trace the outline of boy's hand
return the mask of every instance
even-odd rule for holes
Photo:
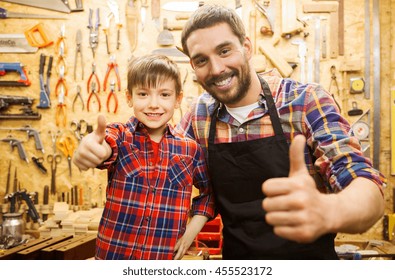
[[[104,141],[106,133],[106,118],[102,115],[98,115],[98,125],[95,131],[82,138],[81,142],[78,147],[75,153],[73,158],[73,162],[82,170],[86,170],[90,168],[94,168],[101,163],[107,159],[111,154],[111,149],[109,145]]]

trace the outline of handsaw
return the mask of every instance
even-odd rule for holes
[[[56,11],[65,13],[69,13],[71,12],[70,8],[63,3],[63,1],[59,0],[50,0],[52,1],[44,0],[2,0],[0,1],[24,5],[39,8]]]
[[[139,19],[138,8],[135,2],[135,0],[128,0],[126,7],[126,28],[129,40],[130,47],[130,51],[133,53],[135,50],[137,46],[138,38],[138,27]]]

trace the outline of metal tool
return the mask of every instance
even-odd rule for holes
[[[94,82],[96,82],[98,86],[97,92],[100,92],[100,81],[97,74],[96,73],[96,64],[94,63],[92,63],[92,71],[88,79],[87,84],[87,92],[90,93],[91,91],[91,84]],[[94,81],[91,80],[94,79]]]
[[[119,92],[121,89],[121,81],[119,73],[118,65],[116,62],[115,56],[113,54],[110,58],[110,62],[108,64],[103,84],[103,90],[106,91],[106,90],[108,79],[111,74],[111,72],[114,72],[116,78],[118,89]]]
[[[100,113],[101,109],[101,104],[100,99],[97,92],[96,91],[96,83],[94,82],[93,81],[91,85],[91,89],[87,102],[87,110],[89,113],[90,109],[90,104],[92,100],[93,96],[95,98],[98,106],[98,110]]]
[[[0,76],[3,76],[10,72],[16,72],[20,74],[19,80],[15,81],[11,81],[3,80],[3,78],[0,82],[0,86],[30,86],[31,82],[28,78],[27,73],[24,66],[20,63],[4,62],[0,62]]]
[[[241,1],[239,0],[235,0],[235,10],[237,14],[238,14],[241,19],[243,18],[243,14]]]
[[[76,35],[76,48],[75,52],[74,69],[74,80],[77,80],[77,74],[78,60],[78,56],[80,59],[81,76],[81,80],[85,79],[84,78],[84,65],[82,49],[82,33],[80,29],[78,29]]]
[[[63,41],[60,44],[59,52],[56,63],[56,70],[59,75],[60,75],[60,72],[63,71],[63,75],[66,75],[67,73],[67,69],[68,69],[66,60],[65,51],[65,45]],[[62,71],[61,69],[62,67]]]
[[[69,4],[69,1],[67,0],[62,0],[62,1],[70,10],[70,12],[77,12],[84,11],[82,0],[75,0],[75,8],[71,8]]]
[[[82,107],[81,110],[84,110],[84,103],[81,93],[81,88],[78,84],[77,87],[77,92],[73,100],[72,107],[72,111],[75,112],[75,105],[78,101],[79,100],[81,104]]]
[[[140,12],[141,29],[142,33],[143,32],[145,27],[146,20],[146,16],[148,7],[147,0],[143,0],[141,1]]]
[[[108,95],[106,103],[107,111],[107,112],[111,113],[110,104],[112,98],[114,101],[114,109],[111,111],[114,113],[116,113],[118,108],[118,100],[117,96],[115,92],[115,82],[116,81],[112,80],[110,86],[110,91]]]
[[[157,44],[161,46],[169,46],[174,44],[174,37],[172,33],[168,30],[167,23],[167,18],[163,18],[163,29],[159,34],[157,38]]]
[[[331,73],[331,79],[328,91],[329,91],[333,98],[339,109],[339,112],[341,112],[341,108],[337,101],[336,100],[335,96],[332,91],[332,87],[335,87],[336,89],[337,96],[339,96],[340,92],[340,91],[337,80],[336,73],[336,69],[335,65],[332,65],[330,69]]]
[[[38,150],[44,153],[44,149],[43,144],[40,137],[40,133],[29,125],[25,125],[25,126],[19,128],[9,127],[0,127],[0,130],[17,131],[24,131],[27,133],[28,139],[28,141],[30,137],[33,137],[34,138],[36,150]]]
[[[93,11],[93,9],[89,9],[89,22],[88,27],[90,30],[89,40],[89,44],[92,50],[93,58],[95,58],[95,52],[98,46],[99,40],[99,36],[100,16],[100,10],[98,7],[96,10],[96,21],[95,26],[92,25]]]
[[[110,9],[110,13],[107,15],[105,27],[104,26],[103,30],[105,33],[106,41],[107,53],[110,54],[109,34],[110,28],[110,23],[112,18],[113,18],[116,25],[117,33],[116,49],[119,49],[120,43],[120,30],[122,26],[120,22],[119,9],[119,7],[116,1],[112,0],[107,0],[107,3]]]
[[[62,55],[63,55],[67,53],[67,48],[65,32],[65,24],[62,24],[60,30],[59,36],[55,44],[55,53],[59,55],[62,51]]]
[[[373,4],[372,11],[373,16],[372,20],[373,26],[372,33],[373,31],[373,59],[374,63],[373,68],[373,125],[374,129],[373,138],[374,147],[373,152],[373,166],[378,169],[380,164],[380,136],[381,138],[380,131],[380,111],[381,113],[380,104],[381,85],[380,80],[381,71],[380,64],[380,25],[380,17],[379,10],[380,6],[379,0],[373,0]]]
[[[127,2],[126,9],[125,14],[126,12],[126,28],[128,36],[129,43],[129,47],[132,54],[134,52],[137,46],[138,40],[138,22],[139,18],[137,4],[136,6],[135,0],[128,0]]]
[[[307,49],[306,42],[302,39],[295,39],[291,41],[292,44],[297,45],[298,45],[298,55],[300,63],[300,79],[301,83],[306,83],[306,59]]]
[[[371,34],[370,30],[371,26],[370,9],[370,0],[365,0],[364,7],[364,13],[365,11],[364,18],[365,18],[364,25],[364,40],[365,38],[364,45],[364,51],[365,55],[364,62],[364,67],[365,87],[365,91],[364,95],[365,99],[370,99],[370,93],[371,65],[370,61],[371,55],[371,48],[370,44],[371,40]]]
[[[51,167],[51,187],[50,191],[52,195],[55,195],[56,193],[56,176],[57,166],[61,161],[61,155],[57,154],[52,154],[54,155],[48,155],[47,158],[48,163],[50,163]]]
[[[79,141],[85,136],[89,134],[89,133],[93,131],[93,129],[92,125],[89,125],[84,119],[78,120],[80,121],[75,120],[70,123],[70,128],[73,132],[76,137]]]
[[[25,35],[30,45],[35,47],[42,48],[49,46],[54,43],[53,42],[53,41],[49,39],[44,29],[44,25],[40,22],[34,26],[24,32]]]
[[[40,89],[40,98],[39,105],[37,105],[37,108],[44,109],[50,108],[51,107],[50,96],[49,92],[47,90],[49,89],[48,84],[49,83],[45,83],[44,78],[44,71],[46,56],[43,54],[41,54],[40,57],[39,75]],[[52,65],[52,60],[51,61],[52,55],[50,59],[50,65],[48,67],[49,69]],[[49,72],[49,77],[50,75],[50,70]]]
[[[28,164],[29,162],[29,161],[22,143],[24,143],[23,142],[17,139],[16,139],[9,135],[7,138],[0,139],[2,140],[0,141],[7,142],[10,144],[11,150],[12,152],[14,149],[14,147],[17,147],[19,156],[22,160],[25,160]]]
[[[266,8],[261,4],[257,1],[255,0],[254,2],[257,9],[259,11],[264,15],[267,20],[268,24],[269,24],[269,28],[268,28],[271,33],[274,33],[274,25],[273,21],[274,21],[273,17],[270,15],[269,14]]]
[[[59,77],[55,87],[55,93],[58,98],[59,94],[59,92],[61,89],[66,97],[68,94],[68,89],[65,77],[64,65],[61,65],[59,71]]]
[[[38,48],[39,47],[34,47],[30,46],[30,45],[24,34],[0,34],[0,53],[33,53],[37,52]]]
[[[58,95],[58,103],[56,109],[55,117],[56,125],[59,126],[62,124],[64,128],[65,127],[66,127],[67,120],[66,105],[64,99],[65,96],[64,89],[63,87],[60,88],[60,92]],[[62,119],[62,123],[61,121]]]
[[[31,106],[32,107],[34,99],[29,97],[22,96],[8,95],[0,95],[0,119],[5,119],[9,120],[14,119],[19,119],[40,120],[41,118],[41,114],[32,110]],[[19,109],[23,113],[5,113],[2,111],[6,111],[11,105],[20,105],[23,107]]]
[[[65,13],[70,13],[71,11],[69,7],[65,5],[63,1],[61,0],[50,0],[52,1],[44,0],[4,0],[2,1],[7,2],[14,3],[24,5],[51,10],[52,10]]]
[[[69,134],[63,134],[57,141],[57,148],[67,157],[68,163],[69,172],[69,176],[72,177],[72,157],[77,146],[77,144],[73,136]]]
[[[21,13],[9,11],[5,9],[0,7],[0,19],[18,18],[31,19],[67,19],[64,17],[62,17],[54,15],[33,14],[25,13]]]
[[[42,157],[33,157],[35,156],[31,157],[31,158],[33,162],[37,167],[43,174],[47,174],[47,170],[43,164],[44,160],[44,158]]]
[[[154,25],[159,32],[160,30],[160,13],[161,9],[160,4],[160,0],[151,0],[151,14]]]

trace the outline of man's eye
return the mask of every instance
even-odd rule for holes
[[[203,58],[199,58],[194,60],[194,64],[197,66],[201,66],[205,64],[207,60],[208,59]]]
[[[225,55],[229,53],[230,51],[230,49],[222,49],[220,52],[221,55]]]

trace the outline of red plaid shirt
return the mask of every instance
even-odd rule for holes
[[[107,126],[107,133],[106,140],[112,148],[113,152],[112,156],[98,168],[108,168],[108,184],[106,194],[107,199],[100,224],[96,247],[96,259],[172,259],[175,245],[178,238],[182,236],[185,230],[189,213],[202,215],[212,218],[214,214],[214,205],[203,151],[197,143],[178,134],[169,126],[159,145],[159,160],[157,164],[152,164],[155,159],[151,141],[143,124],[139,122],[136,118],[132,117],[126,124],[116,123]],[[199,189],[199,195],[193,198],[191,207],[192,185]]]

